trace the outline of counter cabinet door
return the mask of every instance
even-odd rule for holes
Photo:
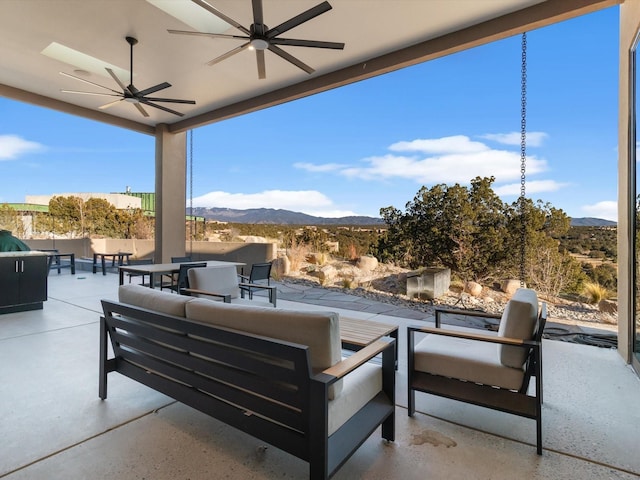
[[[19,303],[20,289],[19,257],[8,257],[6,258],[0,258],[0,307]]]
[[[19,260],[25,263],[20,265],[20,299],[19,303],[27,303],[42,302],[47,300],[48,258],[45,256],[35,256],[31,257],[24,257]]]

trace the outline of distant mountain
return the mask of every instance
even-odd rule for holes
[[[617,222],[607,220],[603,219],[588,217],[582,218],[571,218],[571,226],[579,226],[600,227],[617,226]]]
[[[384,223],[381,218],[362,216],[351,216],[335,218],[319,217],[289,210],[264,208],[243,210],[226,208],[217,208],[195,207],[193,214],[211,220],[226,222],[252,224],[304,225],[376,225]],[[616,226],[616,222],[598,218],[584,217],[584,218],[571,218],[571,226],[607,227]]]
[[[215,220],[223,222],[254,224],[302,225],[375,225],[384,223],[381,218],[362,216],[351,216],[336,218],[317,217],[302,213],[279,209],[271,209],[265,208],[241,210],[225,208],[214,208],[196,207],[193,211],[194,215],[203,217],[210,220]]]

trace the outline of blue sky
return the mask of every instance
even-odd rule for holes
[[[320,216],[379,215],[380,208],[393,206],[402,210],[423,185],[467,183],[476,176],[495,176],[494,190],[507,202],[515,201],[519,192],[520,170],[520,36],[515,37],[276,107],[193,130],[193,206],[241,208],[281,208]],[[548,202],[573,217],[595,217],[617,220],[618,7],[615,7],[528,33],[528,100],[527,197]],[[154,190],[154,138],[0,97],[0,202],[24,202],[25,196],[75,192],[123,192],[128,185],[133,191],[150,192]]]

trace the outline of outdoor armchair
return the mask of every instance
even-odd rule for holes
[[[477,405],[536,420],[536,439],[537,453],[542,454],[542,359],[541,339],[546,319],[546,304],[539,305],[535,290],[519,288],[508,303],[501,317],[473,311],[436,309],[436,328],[409,326],[407,331],[408,347],[408,413],[411,417],[416,410],[415,392],[423,392]],[[499,332],[478,333],[478,329],[443,327],[440,318],[443,314],[480,316],[500,319]],[[529,384],[532,377],[536,378],[535,387],[530,393]]]
[[[229,303],[241,303],[252,302],[253,295],[251,295],[250,300],[245,300],[241,290],[245,288],[259,289],[268,292],[268,300],[275,308],[277,300],[277,290],[275,285],[254,284],[241,282],[242,278],[237,272],[236,268],[231,266],[225,266],[223,267],[210,267],[190,270],[188,274],[189,282],[189,288],[181,290],[181,293],[193,296],[201,296],[215,300],[219,300]]]

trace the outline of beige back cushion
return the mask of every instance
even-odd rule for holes
[[[531,340],[533,336],[538,314],[538,301],[536,292],[530,289],[520,288],[514,294],[507,304],[503,313],[499,327],[498,336],[525,340]],[[514,368],[522,368],[527,356],[527,350],[523,348],[503,345],[498,345],[498,352],[501,363],[506,366]]]
[[[218,294],[229,295],[233,298],[238,298],[240,294],[237,271],[235,266],[226,266],[222,267],[214,267],[196,268],[188,270],[189,288],[196,289]]]
[[[120,286],[118,292],[120,302],[174,316],[185,317],[185,305],[193,299],[191,297],[164,292],[135,284]]]
[[[187,318],[219,326],[304,345],[309,347],[310,362],[314,373],[318,373],[332,366],[341,361],[341,345],[338,313],[332,312],[325,312],[288,310],[269,307],[251,306],[239,304],[230,304],[195,298],[186,305],[186,314]],[[328,398],[333,399],[338,396],[342,388],[342,381],[338,381],[330,389]]]

